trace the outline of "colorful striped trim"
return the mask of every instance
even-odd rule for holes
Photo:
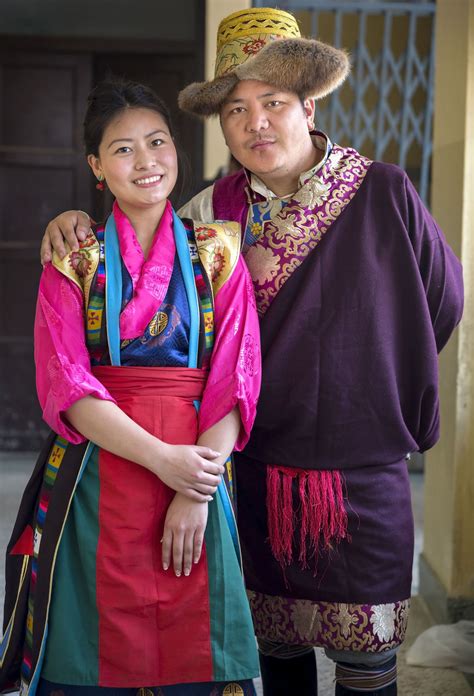
[[[35,596],[38,562],[38,557],[44,525],[48,509],[52,489],[69,443],[63,438],[58,436],[55,440],[48,459],[39,500],[34,537],[34,555],[33,553],[27,616],[23,659],[21,670],[22,683],[28,686],[31,676],[32,654]]]
[[[335,677],[336,683],[350,690],[361,693],[368,692],[372,693],[387,687],[396,682],[397,676],[397,672],[396,655],[384,663],[378,666],[368,667],[364,665],[352,665],[348,663],[336,663]]]
[[[203,266],[198,250],[195,238],[195,233],[193,224],[191,220],[182,220],[184,226],[187,233],[189,249],[193,267],[196,287],[200,304],[201,312],[203,323],[203,335],[204,339],[201,343],[200,348],[200,359],[201,367],[208,369],[215,339],[214,332],[214,316],[212,292],[206,274],[204,273]],[[224,480],[231,499],[234,501],[233,461],[230,456],[225,464]]]
[[[191,220],[182,220],[184,226],[187,233],[189,249],[193,267],[196,287],[200,304],[203,326],[203,334],[204,340],[200,342],[200,366],[209,370],[210,360],[215,339],[214,330],[214,314],[212,293],[209,281],[203,269],[203,265],[198,251],[198,247],[196,243],[194,227]],[[225,464],[224,480],[231,499],[234,500],[233,462],[230,456]]]
[[[105,305],[105,256],[104,237],[105,227],[100,227],[95,230],[95,234],[99,243],[99,261],[95,279],[92,286],[87,309],[86,334],[87,344],[92,358],[100,362],[104,349],[103,343],[101,339],[102,333],[103,316]]]
[[[235,505],[235,501],[234,496],[235,494],[234,483],[233,462],[232,457],[229,457],[225,463],[225,467],[224,478],[232,500],[234,501],[234,507]]]
[[[204,339],[200,357],[201,367],[205,369],[209,368],[212,351],[214,343],[214,314],[211,288],[206,280],[198,250],[195,238],[194,228],[191,221],[182,221],[186,230],[190,254],[192,262],[196,287],[200,304],[203,323],[203,335]]]
[[[27,576],[27,572],[29,560],[29,556],[25,555],[23,559],[18,588],[17,596],[13,611],[1,641],[0,644],[0,669],[3,665],[5,656],[7,652],[10,643],[10,639],[12,632],[19,599],[23,585]]]

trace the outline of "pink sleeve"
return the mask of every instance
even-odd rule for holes
[[[243,449],[248,440],[255,417],[256,407],[261,381],[261,359],[259,327],[252,280],[241,256],[231,277],[218,292],[215,298],[214,320],[215,324],[215,340],[209,376],[203,396],[199,416],[199,433],[204,432],[224,417],[238,404],[242,425],[235,447],[238,451]]]
[[[86,439],[68,423],[65,411],[75,402],[88,395],[101,399],[115,401],[102,384],[92,375],[89,355],[85,343],[85,331],[82,291],[51,265],[47,264],[40,279],[34,330],[34,351],[35,355],[37,392],[44,419],[55,432],[74,444],[82,442]]]

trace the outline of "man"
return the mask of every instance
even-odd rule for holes
[[[350,66],[344,52],[316,41],[301,39],[295,19],[286,12],[263,8],[233,13],[219,27],[215,80],[188,86],[180,95],[181,108],[206,117],[218,113],[227,144],[243,168],[197,195],[180,213],[200,220],[231,219],[243,224],[243,252],[252,276],[261,323],[263,368],[262,393],[252,437],[243,454],[236,456],[239,507],[238,514],[246,580],[260,651],[265,696],[317,694],[314,646],[322,646],[336,663],[336,695],[360,693],[396,695],[396,652],[405,635],[409,604],[413,550],[413,526],[406,461],[408,452],[431,448],[439,435],[437,356],[460,319],[462,310],[462,279],[460,265],[405,174],[395,166],[372,162],[352,149],[334,146],[326,135],[314,131],[314,101],[335,89],[346,77]],[[48,230],[59,251],[63,242],[58,227],[68,232],[78,217],[87,228],[88,219],[71,212],[51,222]],[[43,255],[50,252],[48,235],[43,244]]]

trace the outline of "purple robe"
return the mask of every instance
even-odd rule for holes
[[[246,580],[258,636],[289,643],[305,643],[340,649],[376,651],[389,649],[403,641],[410,590],[413,552],[413,522],[405,455],[432,447],[439,437],[438,354],[461,318],[463,299],[461,266],[404,172],[394,165],[375,162],[370,165],[361,186],[315,248],[281,288],[261,321],[263,370],[262,389],[253,432],[244,453],[237,457],[239,520]],[[302,570],[295,562],[283,571],[270,552],[265,505],[266,490],[265,469],[269,464],[306,469],[338,470],[344,473],[349,536],[329,552],[321,552],[315,569]],[[245,172],[241,172],[215,183],[213,200],[214,214],[220,219],[246,220],[248,209]]]

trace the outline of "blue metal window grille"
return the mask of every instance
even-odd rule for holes
[[[409,2],[366,0],[294,0],[290,2],[279,2],[278,7],[289,10],[297,17],[303,34],[350,50],[353,69],[344,86],[317,104],[317,126],[339,144],[354,147],[370,158],[397,163],[408,172],[426,204],[429,196],[432,136],[434,48],[435,2]],[[258,0],[253,3],[256,7],[272,5],[268,0]]]

